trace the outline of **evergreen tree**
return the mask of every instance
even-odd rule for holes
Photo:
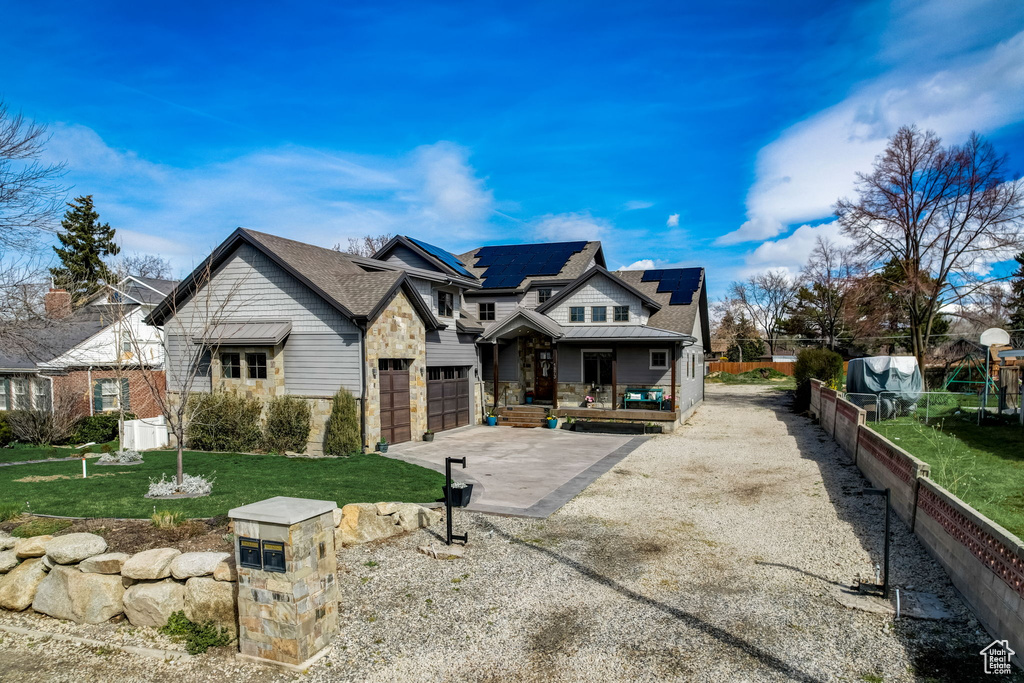
[[[120,249],[114,241],[115,230],[107,223],[101,224],[93,205],[92,194],[75,198],[73,202],[67,204],[68,208],[61,223],[62,229],[57,235],[62,246],[53,248],[62,263],[59,267],[50,268],[56,286],[66,289],[72,296],[72,301],[77,304],[114,278],[112,273],[104,261],[104,257],[117,255]]]
[[[1009,315],[1009,325],[1011,330],[1024,330],[1024,252],[1021,252],[1014,258],[1018,264],[1018,268],[1014,274],[1011,283],[1011,296],[1007,306]]]
[[[742,313],[736,323],[734,336],[731,344],[727,350],[728,361],[756,362],[765,352],[765,344],[753,322]]]
[[[333,398],[332,410],[325,428],[323,452],[328,455],[334,455],[347,456],[361,452],[361,442],[357,402],[350,392],[344,389],[340,389]]]

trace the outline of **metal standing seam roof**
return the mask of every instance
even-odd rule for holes
[[[233,322],[229,321],[212,326],[201,335],[194,339],[194,344],[274,346],[282,342],[290,333],[292,326],[291,322],[281,321],[265,321]]]
[[[563,326],[563,335],[562,340],[582,340],[586,339],[603,340],[634,340],[650,339],[681,340],[692,339],[691,335],[663,329],[637,325],[617,325],[611,324],[604,326],[589,325],[576,327]]]

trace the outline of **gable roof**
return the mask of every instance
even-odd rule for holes
[[[112,303],[122,303],[118,298],[123,297],[140,304],[155,305],[161,302],[174,288],[178,284],[178,280],[171,280],[133,276],[126,276],[118,283],[109,287],[115,299]],[[109,296],[109,291],[103,291],[103,296]]]
[[[610,280],[616,285],[636,296],[653,311],[660,310],[662,304],[636,288],[621,278],[614,277],[608,270],[601,266],[595,266],[589,270],[555,295],[539,306],[535,310],[540,313],[545,313],[566,299],[596,276],[601,276]]]
[[[707,354],[711,352],[710,328],[708,316],[705,272],[703,268],[671,269],[685,272],[677,282],[690,282],[692,289],[685,293],[690,296],[680,295],[681,289],[662,286],[661,278],[666,271],[616,271],[612,274],[660,303],[662,308],[652,314],[648,322],[650,326],[674,331],[689,335],[699,319],[701,325],[704,349]],[[676,301],[686,300],[690,303],[671,303],[674,296]]]
[[[146,319],[146,323],[160,325],[172,314],[175,307],[189,298],[203,285],[204,273],[217,270],[243,243],[252,246],[309,288],[344,315],[358,323],[366,322],[376,316],[399,289],[403,289],[429,330],[444,328],[409,284],[406,273],[401,270],[386,270],[367,272],[347,255],[337,251],[239,227],[191,274],[176,287]]]
[[[496,245],[478,248],[457,257],[468,270],[483,281],[483,289],[519,291],[527,289],[533,284],[539,282],[574,280],[584,273],[592,262],[600,266],[606,266],[600,241],[578,241],[534,244]]]
[[[0,353],[0,370],[12,370],[35,371],[38,364],[53,360],[94,336],[137,307],[131,304],[115,311],[100,307],[84,306],[65,318],[58,320],[38,320],[27,323],[13,334],[4,338],[3,349]]]
[[[476,275],[470,272],[459,258],[447,251],[424,241],[408,236],[399,235],[393,238],[371,257],[376,260],[384,261],[390,253],[400,246],[407,248],[424,259],[439,270],[460,277],[464,277],[473,280],[477,279]]]

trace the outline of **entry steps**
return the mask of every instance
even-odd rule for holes
[[[546,420],[547,410],[544,406],[524,405],[499,407],[497,413],[499,426],[505,426],[525,428],[531,428],[546,427]]]

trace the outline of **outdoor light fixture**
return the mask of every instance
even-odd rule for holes
[[[378,375],[378,371],[376,367],[372,368],[372,375],[374,379],[377,379]]]

